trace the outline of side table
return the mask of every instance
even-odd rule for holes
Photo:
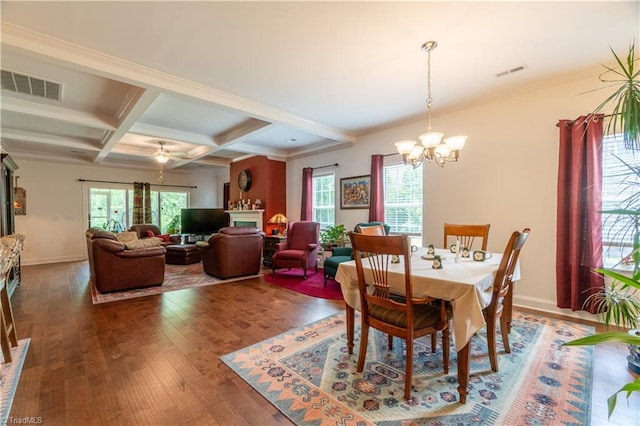
[[[277,244],[281,242],[286,242],[286,236],[274,235],[269,236],[265,236],[264,240],[263,257],[262,263],[264,266],[271,267],[272,265],[272,257],[275,252]]]

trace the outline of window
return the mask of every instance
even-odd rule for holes
[[[335,175],[332,173],[318,176],[313,176],[312,182],[313,186],[313,201],[312,205],[313,217],[313,221],[320,223],[320,228],[325,229],[335,224]]]
[[[118,232],[128,229],[133,223],[132,217],[133,207],[133,190],[126,185],[112,184],[92,184],[89,188],[89,227],[99,227]],[[152,223],[160,227],[162,233],[166,233],[170,224],[175,217],[180,217],[181,209],[189,207],[189,191],[151,191]]]
[[[413,240],[418,240],[419,245],[421,244],[422,230],[423,190],[423,166],[421,165],[414,169],[403,164],[389,165],[384,167],[384,191],[385,221],[391,228],[391,233],[402,233],[411,235]]]
[[[638,190],[640,169],[640,153],[634,151],[625,147],[621,135],[605,136],[603,140],[602,171],[603,175],[602,184],[602,211],[617,209],[640,210],[640,194]],[[634,236],[637,231],[636,217],[624,215],[602,214],[603,229],[602,233],[603,243],[603,260],[606,267],[614,265],[631,252]],[[624,163],[634,168],[634,173]]]

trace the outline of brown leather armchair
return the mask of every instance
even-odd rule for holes
[[[307,268],[312,267],[318,272],[318,263],[317,254],[320,228],[320,224],[316,222],[306,221],[288,222],[287,241],[282,243],[278,243],[272,258],[272,270],[274,275],[277,267],[296,268],[302,268],[304,280],[307,278]]]
[[[255,275],[259,273],[264,242],[264,233],[258,227],[242,226],[236,227],[227,227],[220,229],[219,233],[212,235],[206,243],[199,242],[197,245],[202,261],[204,273],[223,279],[248,275]]]
[[[98,291],[104,293],[144,287],[162,285],[164,278],[166,249],[162,246],[137,249],[128,249],[124,243],[118,241],[114,233],[97,228],[90,228],[85,232],[87,245],[91,277]]]
[[[161,231],[157,225],[151,224],[138,224],[132,225],[129,229],[129,231],[133,231],[137,233],[138,239],[150,238],[147,231],[151,231],[157,238],[161,235]],[[181,243],[181,236],[169,236],[169,241],[163,241],[160,243],[164,246],[179,244]]]

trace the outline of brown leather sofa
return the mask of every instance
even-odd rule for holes
[[[220,229],[219,233],[213,234],[206,243],[200,242],[196,244],[202,260],[204,272],[213,276],[224,279],[241,276],[259,274],[261,267],[261,260],[264,242],[264,233],[258,227],[241,226],[237,227],[227,227]]]
[[[164,280],[165,260],[166,249],[162,246],[136,249],[127,249],[125,243],[119,242],[114,233],[98,228],[90,228],[85,232],[87,245],[91,277],[95,284],[98,291],[104,293],[144,287],[162,285]]]
[[[152,224],[138,224],[136,225],[132,225],[129,229],[129,231],[133,231],[137,233],[138,239],[143,239],[150,238],[147,231],[151,231],[156,236],[161,236],[161,230],[156,225]],[[169,241],[161,241],[162,246],[172,245],[181,243],[181,236],[169,236]]]

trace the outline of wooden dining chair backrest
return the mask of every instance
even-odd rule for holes
[[[374,225],[364,226],[360,225],[356,226],[356,232],[366,235],[386,235],[385,229],[383,224],[376,224]]]
[[[499,316],[503,308],[503,302],[509,290],[511,284],[514,271],[522,248],[527,240],[530,230],[528,227],[521,231],[514,231],[511,236],[504,251],[499,268],[495,276],[492,291],[492,299],[486,310],[492,313],[495,317]]]
[[[492,291],[492,298],[490,303],[483,311],[485,318],[487,329],[487,343],[491,367],[493,371],[498,372],[499,368],[497,353],[496,334],[497,336],[497,323],[500,322],[500,328],[504,349],[506,353],[510,353],[510,346],[508,334],[511,321],[510,314],[511,310],[512,296],[513,275],[519,258],[520,253],[528,237],[530,229],[526,228],[522,231],[514,231],[511,236],[504,251],[498,270],[495,276]],[[507,304],[509,309],[504,309]]]
[[[488,239],[489,235],[490,224],[476,225],[454,224],[444,223],[444,249],[449,248],[450,245],[454,243],[456,239],[460,241],[461,247],[466,247],[470,250],[474,249],[473,245],[476,237],[482,238],[481,249],[483,250],[487,250]],[[452,237],[450,242],[448,237]]]
[[[357,366],[358,373],[363,371],[366,356],[369,326],[391,335],[406,340],[405,384],[404,395],[405,399],[409,399],[412,379],[413,357],[413,339],[442,330],[443,362],[444,371],[448,374],[449,352],[449,330],[445,302],[428,297],[420,298],[413,297],[409,237],[402,235],[395,236],[371,235],[349,232],[355,259],[361,310],[361,328],[360,349]],[[403,272],[404,296],[391,294],[390,276],[398,277],[398,267],[392,262],[399,259],[400,268]],[[395,291],[399,293],[403,289],[395,287]],[[391,274],[390,269],[395,270]]]

